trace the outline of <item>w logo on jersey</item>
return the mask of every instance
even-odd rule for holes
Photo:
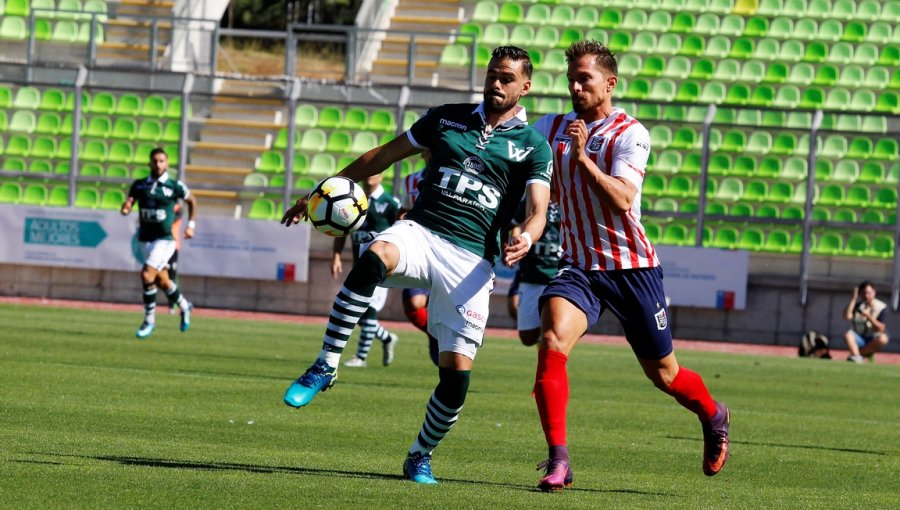
[[[379,213],[384,213],[388,205],[387,203],[379,204],[375,204],[375,210]]]
[[[525,149],[521,149],[516,146],[513,141],[508,141],[508,152],[509,158],[519,162],[523,161],[534,149],[534,147],[526,147]]]

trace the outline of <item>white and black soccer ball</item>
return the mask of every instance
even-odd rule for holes
[[[335,237],[348,235],[357,229],[364,223],[368,207],[368,199],[362,187],[346,177],[334,176],[325,179],[318,183],[309,196],[307,206],[308,217],[315,229],[324,234]]]

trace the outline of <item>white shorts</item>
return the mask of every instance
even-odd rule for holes
[[[401,220],[377,235],[376,240],[391,243],[399,248],[400,258],[394,272],[383,284],[387,287],[410,288],[427,288],[431,291],[428,304],[428,332],[438,340],[440,352],[455,352],[473,359],[482,342],[489,313],[490,292],[493,288],[494,276],[491,264],[483,258],[453,244],[412,221]]]
[[[547,285],[521,282],[519,285],[519,303],[517,317],[517,329],[520,331],[526,331],[540,328],[541,322],[539,306],[539,299]]]
[[[175,252],[177,244],[175,240],[167,240],[161,239],[154,241],[141,243],[141,250],[145,260],[144,265],[152,267],[159,271],[168,267],[169,261]]]
[[[388,289],[378,286],[380,287],[376,287],[369,306],[375,309],[376,312],[381,311],[385,305],[388,293]]]

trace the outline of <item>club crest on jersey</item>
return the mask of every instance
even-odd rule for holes
[[[665,309],[662,309],[654,315],[656,321],[657,329],[661,331],[666,329],[667,325],[667,315]]]
[[[593,137],[590,141],[587,148],[588,152],[595,152],[599,151],[603,143],[603,139],[600,137]]]
[[[380,213],[384,213],[386,209],[388,204],[384,203],[380,204],[376,203],[375,208],[376,212]]]
[[[483,172],[485,167],[483,161],[479,157],[473,156],[466,159],[463,163],[463,169],[468,172],[472,173],[479,174]]]
[[[534,147],[526,147],[525,149],[521,149],[516,146],[513,141],[509,140],[508,143],[508,152],[509,158],[519,162],[523,161],[534,149]]]

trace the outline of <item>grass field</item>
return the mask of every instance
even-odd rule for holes
[[[536,493],[536,464],[547,454],[531,392],[536,354],[513,340],[488,338],[477,360],[469,396],[460,421],[435,454],[433,466],[441,485],[423,487],[401,479],[401,463],[418,430],[437,376],[420,333],[402,333],[395,364],[387,368],[341,369],[339,384],[299,412],[280,403],[284,388],[306,367],[320,347],[321,326],[196,317],[190,333],[178,333],[177,316],[161,315],[156,333],[144,342],[132,337],[141,313],[86,310],[3,304],[0,313],[0,508],[411,508],[422,509],[493,508],[694,508],[900,508],[900,370],[896,366],[822,362],[817,360],[681,351],[680,362],[702,373],[713,393],[733,407],[732,458],[719,476],[707,479],[700,470],[701,436],[697,420],[645,380],[629,350],[620,346],[580,345],[568,365],[572,387],[568,427],[576,486],[559,494]],[[381,358],[379,346],[373,347],[373,362]]]

